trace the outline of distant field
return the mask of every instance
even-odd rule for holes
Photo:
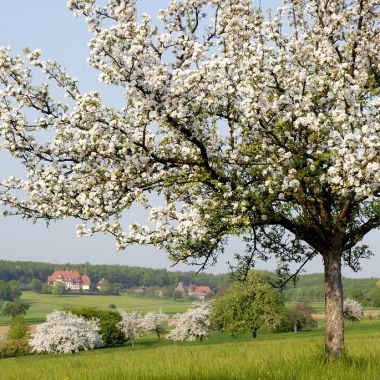
[[[161,309],[164,312],[170,314],[181,313],[191,307],[192,301],[176,300],[139,296],[130,294],[125,294],[118,296],[88,295],[82,294],[73,294],[62,296],[57,296],[49,294],[40,294],[30,291],[24,291],[21,297],[22,300],[31,304],[26,316],[29,323],[40,323],[44,321],[48,313],[68,305],[77,306],[89,306],[108,309],[110,304],[114,304],[119,309],[129,311],[138,311],[142,313]],[[321,302],[312,302],[311,304],[316,313],[315,318],[319,320],[324,319],[324,304]],[[376,317],[380,316],[380,309],[370,308],[365,308],[365,316],[371,316]],[[0,317],[0,325],[5,325],[9,323],[10,317]],[[289,303],[288,306],[294,305]]]
[[[164,313],[173,314],[185,311],[191,306],[191,301],[176,301],[168,299],[152,298],[128,294],[117,296],[88,295],[76,294],[72,294],[60,297],[49,294],[39,294],[31,291],[27,291],[22,293],[21,300],[32,303],[26,315],[27,320],[31,323],[38,323],[44,321],[48,313],[61,308],[66,305],[79,306],[89,306],[108,309],[110,304],[114,304],[119,309],[130,311],[138,311],[144,313],[161,309]],[[0,317],[0,324],[7,324],[10,318],[4,317]]]
[[[260,331],[257,339],[253,341],[248,334],[237,338],[232,338],[227,335],[215,333],[205,342],[186,343],[176,344],[165,340],[160,342],[151,337],[137,339],[135,350],[128,345],[119,348],[95,350],[71,355],[40,355],[1,360],[0,379],[12,380],[36,379],[41,380],[166,380],[242,380],[246,379],[257,380],[378,380],[380,372],[380,320],[367,320],[348,325],[346,329],[347,358],[341,363],[325,364],[323,353],[323,332],[321,327],[307,332],[275,334]]]
[[[323,302],[311,302],[311,305],[315,312],[315,314],[319,316],[324,318],[325,308],[325,306]],[[364,310],[364,316],[367,317],[371,316],[374,317],[380,317],[380,310],[379,308],[371,307],[365,307]],[[293,305],[296,303],[290,303],[288,305]],[[320,319],[322,318],[318,318],[316,319]]]

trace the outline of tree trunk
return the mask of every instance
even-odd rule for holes
[[[296,333],[298,332],[297,322],[294,322],[293,326],[295,334]]]
[[[325,278],[324,284],[325,298],[325,318],[326,322],[325,339],[325,350],[329,360],[338,360],[342,357],[344,346],[344,331],[343,308],[343,293],[341,275],[341,253],[336,250],[331,250],[324,256]]]
[[[252,337],[253,339],[257,338],[257,330],[259,329],[255,328],[252,330]]]

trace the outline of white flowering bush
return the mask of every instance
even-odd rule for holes
[[[209,332],[211,327],[210,318],[210,306],[207,302],[202,304],[196,304],[193,308],[182,314],[177,314],[176,319],[176,326],[167,336],[168,339],[176,341],[194,341],[198,339],[202,341],[205,338],[209,336]]]
[[[130,313],[124,312],[121,313],[122,320],[118,324],[118,326],[124,334],[126,339],[131,341],[132,347],[134,347],[135,338],[143,334],[144,330],[142,326],[142,322],[143,318],[138,312],[132,312]]]
[[[35,334],[32,335],[32,338],[29,342],[32,352],[43,353],[71,353],[91,349],[102,346],[102,341],[97,321],[93,320],[87,320],[82,317],[61,311],[55,311],[47,316],[47,321],[38,326]]]
[[[168,317],[165,313],[159,312],[148,312],[143,318],[141,321],[141,327],[144,332],[148,333],[153,332],[157,334],[159,341],[161,337],[161,336],[165,331],[166,327],[168,323]]]
[[[360,303],[357,301],[353,299],[348,298],[344,300],[343,307],[343,311],[344,319],[350,321],[358,321],[362,319],[363,315],[363,309]]]

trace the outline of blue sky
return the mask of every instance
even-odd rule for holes
[[[42,49],[44,58],[57,60],[66,67],[71,74],[79,79],[82,91],[101,90],[104,102],[117,106],[123,104],[123,94],[114,88],[101,85],[97,82],[97,73],[86,64],[88,53],[87,45],[90,36],[87,31],[84,19],[74,17],[67,9],[65,0],[14,0],[3,2],[0,15],[0,45],[11,46],[14,53],[21,54],[24,47]],[[169,268],[170,264],[164,252],[160,252],[151,247],[129,247],[125,252],[117,252],[112,237],[100,235],[90,238],[76,238],[75,221],[63,221],[55,223],[47,229],[43,223],[34,224],[15,218],[0,218],[0,259],[42,261],[65,263],[69,262],[76,263],[86,262],[104,264],[122,264],[152,267]],[[363,271],[356,275],[346,269],[343,274],[353,277],[380,277],[380,232],[372,232],[365,241],[376,254],[372,260],[363,263]],[[216,267],[209,269],[213,272],[225,272],[229,269],[225,262],[231,259],[234,252],[239,252],[243,247],[235,238],[228,247],[226,254],[222,256]],[[3,153],[0,153],[0,178],[20,171],[17,165]],[[168,0],[141,0],[140,5],[142,11],[151,14],[156,14],[159,9],[166,6]],[[134,208],[129,214],[128,221],[144,221],[144,212]],[[307,268],[307,272],[322,272],[322,261],[318,257]],[[279,0],[261,2],[267,7],[278,6]],[[274,269],[274,263],[260,266],[269,269]],[[194,269],[183,265],[175,269]]]

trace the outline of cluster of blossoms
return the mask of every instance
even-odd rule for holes
[[[161,336],[165,331],[168,323],[168,317],[165,313],[159,312],[149,312],[142,318],[141,323],[142,330],[146,333],[153,333],[157,334],[159,340]]]
[[[353,299],[348,298],[344,300],[343,307],[343,313],[344,319],[348,320],[349,321],[358,321],[362,319],[363,315],[363,308],[359,302]]]
[[[203,339],[208,337],[211,329],[210,314],[210,306],[207,302],[202,304],[196,304],[193,308],[182,314],[177,315],[175,328],[168,334],[167,338],[174,341],[194,341],[198,339],[202,341]]]
[[[379,0],[284,0],[277,12],[266,13],[251,0],[171,0],[158,16],[158,25],[147,15],[140,16],[137,0],[68,0],[69,9],[86,19],[91,34],[89,64],[100,72],[101,82],[121,87],[127,94],[126,108],[116,109],[103,105],[99,93],[82,94],[76,81],[56,62],[43,60],[40,51],[26,51],[26,59],[12,55],[9,48],[0,47],[0,146],[22,162],[28,172],[25,179],[12,177],[0,182],[0,200],[9,213],[17,213],[34,220],[74,217],[84,222],[78,227],[78,235],[91,235],[97,231],[115,235],[118,250],[134,243],[151,244],[167,251],[173,262],[194,262],[203,266],[215,261],[230,235],[250,237],[249,254],[240,261],[250,267],[258,256],[266,260],[272,252],[286,271],[291,260],[303,265],[318,253],[324,257],[329,285],[326,289],[327,310],[341,306],[343,294],[340,281],[342,260],[357,271],[361,258],[370,256],[367,247],[355,247],[370,230],[380,227],[380,58]],[[135,203],[150,209],[150,224],[131,224],[128,232],[122,228],[122,214]],[[34,85],[32,74],[38,69],[63,91],[68,101],[55,100],[47,84]],[[339,314],[340,331],[333,340],[343,344],[343,318]],[[162,207],[151,207],[151,193],[159,195]],[[327,312],[326,326],[336,326],[332,314]],[[42,133],[50,138],[45,142],[38,138]],[[342,350],[333,348],[334,355]]]
[[[142,324],[142,316],[138,312],[134,312],[128,313],[123,311],[121,314],[122,319],[118,324],[118,326],[123,333],[126,339],[131,341],[133,348],[135,339],[143,333]]]
[[[122,319],[118,325],[123,333],[126,339],[131,341],[133,348],[134,344],[135,338],[144,334],[153,333],[157,334],[159,340],[161,336],[165,331],[166,327],[168,323],[168,317],[165,313],[159,312],[149,312],[143,316],[137,312],[133,312],[129,313],[123,311],[121,314]]]
[[[80,316],[75,315],[69,312],[55,311],[47,316],[47,321],[38,326],[35,334],[33,334],[29,342],[32,352],[43,353],[73,353],[78,351],[91,349],[103,346],[102,338],[99,332],[98,320],[87,320]],[[145,315],[134,312],[129,313],[125,312],[121,312],[121,321],[117,324],[127,340],[131,341],[132,347],[134,347],[135,338],[145,334],[152,333],[156,333],[159,339],[166,330],[168,323],[168,316],[160,311],[158,312],[150,312]],[[172,340],[191,340],[202,339],[208,336],[208,332],[210,327],[209,316],[209,306],[205,304],[203,305],[198,305],[185,313],[177,315],[176,326],[169,335],[168,338]]]
[[[36,333],[32,335],[32,339],[28,342],[33,352],[42,353],[71,353],[95,348],[103,345],[97,322],[94,320],[87,320],[82,317],[61,311],[55,311],[47,316],[47,321],[38,326]]]
[[[26,51],[28,64],[19,56],[13,57],[8,48],[0,47],[0,145],[24,162],[28,172],[27,179],[10,178],[2,182],[0,193],[3,203],[26,217],[50,219],[76,217],[84,221],[78,228],[79,236],[102,232],[113,234],[120,250],[130,243],[153,244],[168,251],[173,261],[208,261],[222,251],[227,236],[247,234],[263,225],[280,226],[322,253],[330,240],[324,226],[342,224],[347,233],[342,250],[348,251],[371,229],[379,225],[378,215],[373,212],[380,181],[380,117],[378,52],[380,48],[379,23],[375,21],[379,1],[311,0],[300,2],[286,0],[276,14],[266,16],[262,9],[253,7],[251,0],[223,0],[172,1],[158,16],[161,26],[157,27],[146,14],[140,18],[136,0],[108,0],[106,5],[93,0],[69,0],[69,9],[85,17],[93,37],[90,43],[90,65],[100,71],[100,81],[123,87],[128,93],[128,106],[119,110],[103,105],[97,92],[81,94],[77,82],[57,62],[41,60],[41,51]],[[122,213],[135,202],[150,208],[148,194],[152,192],[162,195],[166,205],[151,209],[150,221],[156,228],[132,223],[128,232],[122,229]],[[67,103],[53,100],[47,85],[33,86],[32,70],[40,70],[68,96]],[[52,131],[49,143],[41,143],[36,136],[41,131]],[[32,109],[40,115],[33,121],[27,109]],[[358,218],[358,223],[349,223],[350,214]],[[353,208],[361,212],[351,214]]]

